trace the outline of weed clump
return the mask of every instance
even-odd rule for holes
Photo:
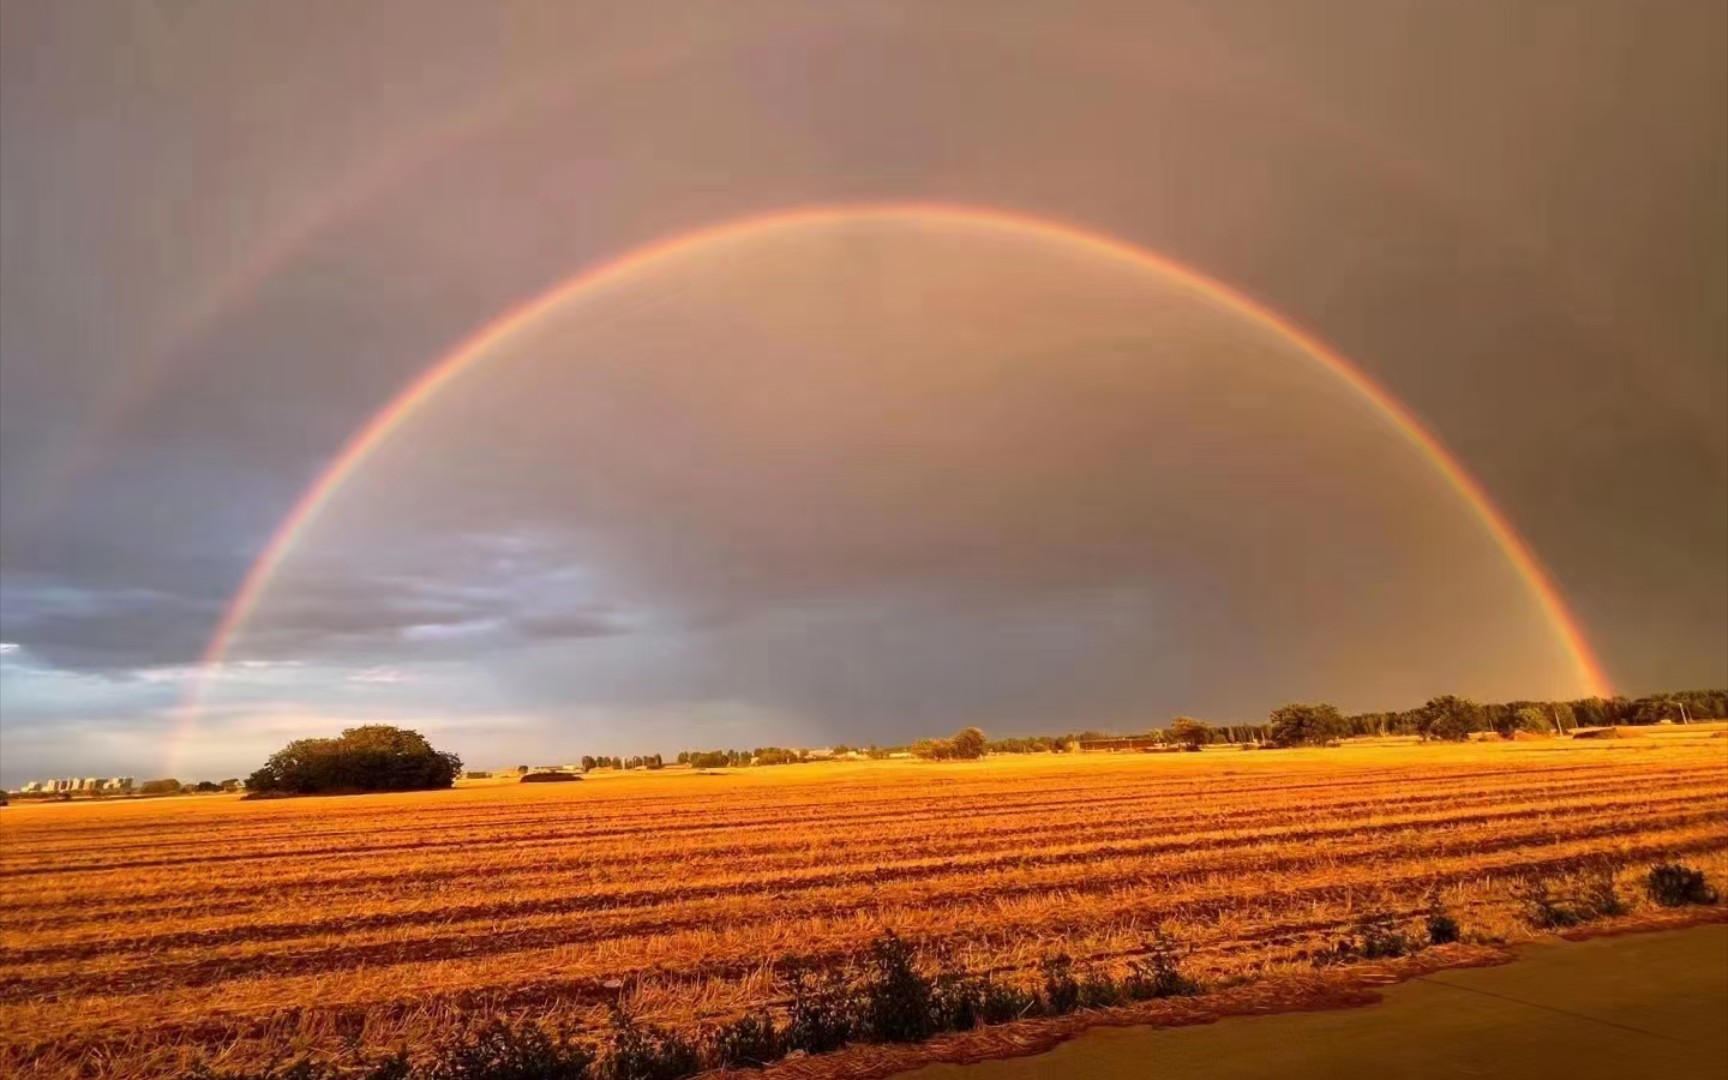
[[[1320,951],[1313,960],[1318,965],[1349,963],[1358,960],[1373,960],[1399,958],[1410,954],[1420,949],[1420,943],[1399,928],[1394,916],[1384,913],[1368,913],[1357,919],[1350,933],[1338,939],[1330,948]]]
[[[1199,982],[1185,974],[1181,965],[1182,956],[1178,942],[1160,930],[1147,944],[1145,955],[1131,964],[1129,974],[1123,981],[1123,992],[1129,1000],[1146,1000],[1182,996],[1192,996],[1200,993],[1202,988]]]
[[[1073,975],[1071,958],[1064,953],[1046,958],[1042,963],[1043,989],[1042,1001],[1043,1011],[1050,1015],[1064,1015],[1074,1011],[1080,1005],[1080,986]]]
[[[1039,1004],[1038,997],[1025,988],[987,978],[983,983],[977,1010],[979,1018],[986,1024],[997,1024],[1009,1022],[1036,1014]]]
[[[614,1029],[603,1075],[608,1080],[682,1080],[701,1070],[701,1056],[695,1043],[682,1035],[639,1023],[616,1008],[613,1014]],[[487,1075],[483,1080],[506,1080],[504,1076]],[[568,1080],[581,1080],[582,1073]],[[480,1076],[462,1080],[482,1080]],[[527,1074],[520,1080],[531,1080]],[[518,1080],[513,1074],[508,1080]]]
[[[1619,894],[1614,867],[1601,865],[1563,879],[1561,888],[1557,890],[1553,882],[1542,876],[1531,877],[1514,890],[1514,896],[1524,905],[1526,921],[1536,929],[1566,929],[1596,919],[1624,915],[1630,908]]]
[[[1704,872],[1680,863],[1664,863],[1651,866],[1646,879],[1646,892],[1650,899],[1658,905],[1671,908],[1692,905],[1713,905],[1720,899],[1716,889],[1709,885]]]
[[[783,1052],[781,1033],[776,1027],[771,1016],[765,1013],[760,1015],[746,1015],[724,1025],[714,1032],[711,1041],[711,1055],[714,1065],[731,1068],[759,1068],[779,1058]]]

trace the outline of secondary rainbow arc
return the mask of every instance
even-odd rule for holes
[[[576,299],[662,261],[705,248],[795,230],[883,222],[995,230],[1063,244],[1175,280],[1291,342],[1369,401],[1412,443],[1471,510],[1531,590],[1570,657],[1588,694],[1611,695],[1611,686],[1578,621],[1539,558],[1464,465],[1413,412],[1382,385],[1312,333],[1242,293],[1198,271],[1129,242],[1071,224],[1009,210],[937,202],[808,206],[741,218],[659,240],[579,272],[486,322],[428,367],[361,427],[292,507],[252,564],[214,631],[202,659],[202,669],[180,711],[175,740],[177,747],[191,731],[211,677],[266,591],[274,574],[342,486],[423,404],[547,314]]]

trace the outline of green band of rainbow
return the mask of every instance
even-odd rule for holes
[[[1574,615],[1535,554],[1464,466],[1409,409],[1375,380],[1310,333],[1240,293],[1196,271],[1137,246],[1074,226],[1013,211],[932,203],[815,206],[748,217],[673,236],[582,271],[486,323],[435,362],[360,428],[326,469],[301,496],[253,563],[212,635],[203,658],[206,674],[195,683],[177,723],[176,745],[191,733],[210,673],[224,658],[233,638],[253,612],[278,568],[347,479],[428,400],[547,314],[589,292],[667,259],[706,248],[790,231],[879,222],[998,231],[1063,244],[1174,279],[1295,344],[1375,406],[1411,442],[1468,505],[1532,591],[1572,659],[1587,694],[1608,696],[1611,686]]]

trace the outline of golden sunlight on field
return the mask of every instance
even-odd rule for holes
[[[1728,744],[1703,729],[1679,728],[1616,740],[1440,745],[1350,745],[1334,750],[996,757],[980,763],[857,762],[700,774],[678,768],[553,785],[481,782],[438,793],[256,802],[220,796],[92,805],[13,806],[0,815],[0,1074],[162,1076],[199,1057],[232,1067],[357,1039],[375,1048],[416,1047],[460,1018],[483,1013],[562,1020],[599,1030],[620,994],[643,1020],[690,1029],[783,1001],[788,957],[834,966],[861,952],[884,927],[973,969],[1033,981],[1043,958],[1066,951],[1082,970],[1120,970],[1160,927],[1189,948],[1188,970],[1211,985],[1313,970],[1315,956],[1370,911],[1418,926],[1436,897],[1469,938],[1531,934],[1522,912],[1536,875],[1564,891],[1567,874],[1611,864],[1634,914],[1648,905],[1636,881],[1654,859],[1681,858],[1719,882],[1728,876]]]

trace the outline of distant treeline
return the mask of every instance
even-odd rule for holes
[[[968,728],[948,738],[926,739],[898,746],[838,747],[819,757],[859,755],[876,759],[908,755],[927,760],[972,760],[986,753],[1062,753],[1090,744],[1133,741],[1177,748],[1195,748],[1216,744],[1254,744],[1266,746],[1320,745],[1348,737],[1401,735],[1436,741],[1461,741],[1488,731],[1510,739],[1519,733],[1565,735],[1582,728],[1728,718],[1728,688],[1660,693],[1632,699],[1624,697],[1482,703],[1446,694],[1409,710],[1347,714],[1330,704],[1293,703],[1277,707],[1261,722],[1211,722],[1184,716],[1139,732],[1089,730],[988,740],[979,728]],[[790,764],[816,759],[808,750],[762,747],[753,750],[725,749],[680,752],[676,762],[702,768]],[[657,767],[657,759],[629,759],[632,763],[650,761],[649,768]],[[603,765],[620,759],[598,759]]]
[[[1219,743],[1256,743],[1264,745],[1305,745],[1349,737],[1400,735],[1442,741],[1464,740],[1477,733],[1491,732],[1510,738],[1521,732],[1537,734],[1568,734],[1578,728],[1643,725],[1728,717],[1728,688],[1660,693],[1634,699],[1622,697],[1545,701],[1523,700],[1501,703],[1483,703],[1445,694],[1409,710],[1346,714],[1330,704],[1288,704],[1273,710],[1265,722],[1212,723],[1180,716],[1167,725],[1136,734],[1088,730],[1057,735],[1003,739],[988,744],[992,752],[1035,752],[1079,744],[1136,738],[1172,745],[1198,746]]]

